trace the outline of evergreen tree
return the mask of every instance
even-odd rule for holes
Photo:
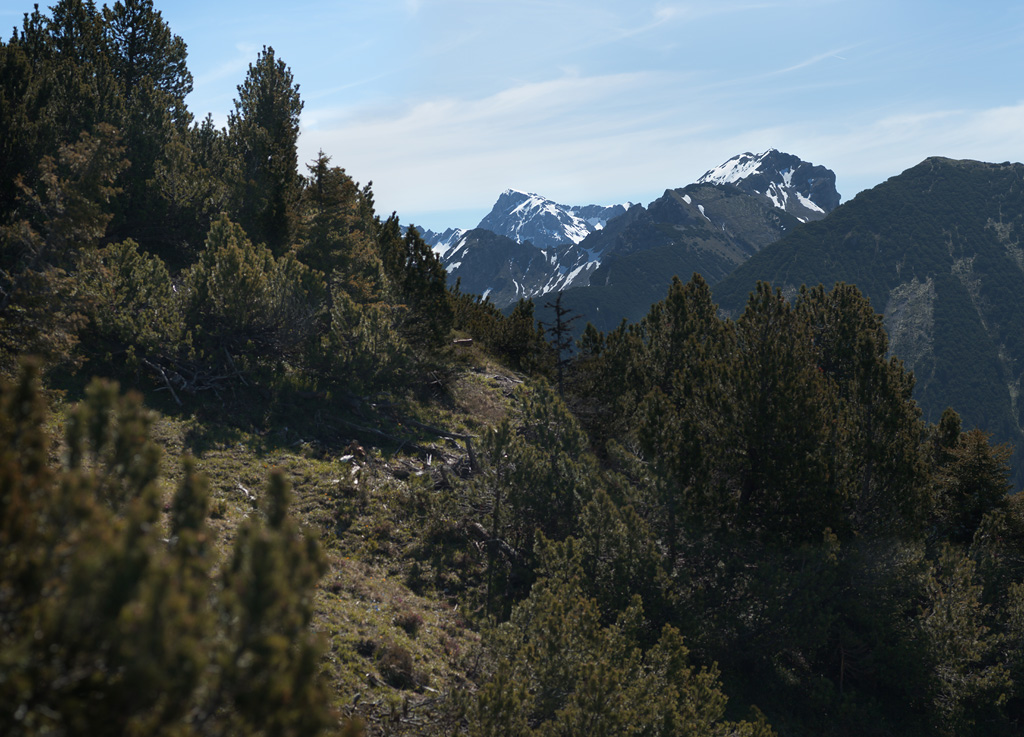
[[[44,113],[47,102],[46,82],[38,70],[39,60],[33,58],[25,40],[16,35],[7,43],[0,42],[0,128],[5,132],[0,141],[0,227],[9,224],[15,215],[17,202],[21,191],[19,185],[33,180],[33,171],[43,155]]]
[[[542,383],[522,391],[519,398],[523,427],[520,433],[515,432],[507,420],[481,440],[481,475],[471,486],[475,497],[480,499],[489,516],[488,581],[488,610],[507,617],[508,609],[532,582],[535,544],[541,536],[560,541],[576,531],[580,511],[592,496],[596,465],[589,453],[586,437],[558,396]]]
[[[954,445],[945,449],[947,460],[938,470],[935,505],[937,528],[934,536],[940,540],[963,544],[971,541],[987,513],[1006,508],[1011,487],[1008,480],[1011,451],[1006,445],[991,446],[988,435],[977,429],[961,434]]]
[[[120,81],[130,105],[138,95],[149,89],[155,89],[167,96],[173,120],[180,125],[186,125],[192,120],[185,106],[185,99],[192,90],[193,78],[186,65],[186,45],[180,36],[174,35],[151,0],[119,0],[111,7],[105,5],[102,12],[112,73]]]
[[[727,699],[721,691],[717,670],[691,666],[679,631],[667,625],[652,646],[643,644],[645,623],[642,607],[635,600],[612,624],[603,625],[595,602],[584,594],[578,553],[573,545],[568,546],[568,560],[560,559],[560,566],[545,567],[544,576],[534,587],[529,598],[516,608],[510,621],[490,634],[490,666],[482,686],[467,707],[471,735],[676,735],[680,734],[765,737],[774,733],[761,717],[750,723],[724,720]]]
[[[40,163],[41,174],[34,189],[22,184],[20,218],[0,231],[0,322],[3,326],[0,350],[9,359],[21,352],[33,351],[58,360],[67,359],[80,327],[83,296],[72,275],[103,237],[110,219],[110,204],[117,191],[113,184],[124,165],[116,131],[102,124],[93,136],[84,132],[77,144],[62,146],[56,158],[48,156]]]
[[[544,307],[553,311],[553,320],[550,324],[541,322],[547,334],[551,336],[550,344],[555,354],[556,384],[560,396],[565,397],[564,380],[565,370],[572,358],[567,352],[572,348],[573,340],[570,332],[572,324],[582,316],[578,314],[570,315],[571,310],[562,306],[562,299],[563,293],[560,289],[554,302],[546,302]]]
[[[944,546],[938,560],[926,574],[924,580],[925,602],[919,616],[920,635],[926,646],[932,670],[929,686],[934,710],[930,714],[936,734],[960,735],[975,733],[974,728],[984,729],[998,718],[998,709],[1010,687],[1007,670],[993,658],[997,637],[985,624],[987,609],[981,600],[982,588],[977,582],[974,563],[950,546]]]
[[[447,273],[437,256],[412,226],[402,238],[400,234],[397,215],[393,214],[378,227],[378,235],[384,267],[396,289],[397,297],[407,308],[403,331],[411,343],[433,349],[439,348],[446,342],[453,323],[453,313],[446,285]]]
[[[228,119],[228,126],[231,143],[240,167],[240,200],[238,216],[243,228],[257,242],[266,244],[278,257],[290,248],[296,229],[296,207],[301,190],[301,177],[298,172],[297,147],[299,119],[303,104],[299,96],[299,86],[293,82],[292,73],[282,60],[276,58],[273,47],[264,47],[254,64],[250,64],[246,78],[238,88],[238,95]]]
[[[94,133],[100,123],[119,126],[123,115],[123,92],[111,68],[108,45],[104,34],[102,13],[92,0],[61,0],[50,8],[51,15],[43,21],[44,32],[40,42],[28,41],[42,56],[41,73],[48,78],[49,91],[46,119],[49,132],[47,144],[50,151],[61,145],[78,140],[82,133]],[[26,35],[36,32],[26,17]]]
[[[29,365],[14,386],[0,386],[0,674],[0,731],[8,735],[139,734],[316,734],[332,722],[318,673],[319,646],[310,633],[310,593],[324,566],[316,542],[300,531],[288,513],[288,489],[279,473],[271,477],[263,521],[251,517],[239,532],[234,555],[217,578],[215,551],[205,521],[208,511],[207,486],[188,459],[164,527],[159,485],[159,450],[148,436],[151,418],[136,395],[120,396],[115,386],[95,381],[67,422],[65,465],[53,468],[47,418],[36,366]]]
[[[736,373],[730,381],[735,390],[737,415],[734,426],[735,437],[731,444],[736,451],[729,463],[738,504],[739,523],[752,534],[766,536],[765,540],[778,545],[821,540],[825,529],[843,532],[843,491],[831,481],[825,443],[830,436],[828,424],[831,398],[827,393],[823,376],[815,364],[806,325],[778,291],[761,282],[736,325],[737,358],[733,368]]]
[[[221,216],[211,227],[204,252],[186,276],[185,317],[186,323],[203,358],[216,366],[224,361],[225,353],[248,357],[258,363],[275,363],[288,359],[299,362],[309,353],[324,302],[324,284],[316,273],[312,272],[291,253],[276,259],[267,247],[251,244],[240,226]]]
[[[897,359],[887,359],[888,341],[880,317],[855,287],[837,283],[829,293],[821,286],[801,290],[796,306],[797,312],[809,325],[815,364],[835,393],[837,399],[830,462],[837,487],[847,503],[851,528],[862,534],[887,534],[900,527],[903,534],[915,534],[928,514],[928,502],[920,440],[923,431],[919,410],[912,398],[913,378]]]

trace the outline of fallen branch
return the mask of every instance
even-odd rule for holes
[[[164,381],[167,388],[176,402],[180,408],[182,403],[162,367],[152,362],[147,359],[143,358],[142,361],[146,366],[160,374]]]
[[[422,423],[415,420],[405,419],[405,423],[423,430],[430,433],[438,436],[455,440],[463,440],[466,444],[467,451],[469,458],[471,470],[474,472],[478,471],[474,451],[472,444],[473,435],[455,433],[433,426]]]

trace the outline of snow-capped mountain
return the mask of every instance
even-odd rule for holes
[[[733,185],[745,193],[765,197],[777,208],[790,213],[803,223],[820,219],[839,205],[840,197],[835,188],[835,174],[827,168],[805,162],[793,155],[770,149],[759,155],[748,153],[741,154],[710,170],[697,180],[698,184]]]
[[[754,254],[808,221],[822,219],[840,203],[833,171],[810,164],[790,154],[770,150],[760,155],[742,154],[707,172],[698,182],[667,192],[645,208],[638,206],[591,235],[579,245],[601,255],[601,266],[592,273],[588,283],[567,293],[562,304],[583,315],[601,330],[611,330],[624,318],[632,322],[642,317],[653,303],[664,297],[673,274],[687,281],[696,271],[712,286]]]
[[[570,243],[579,243],[589,234],[604,227],[608,220],[622,214],[631,207],[632,203],[610,206],[591,205],[583,206],[570,206],[559,204],[545,197],[508,188],[499,197],[489,214],[483,218],[477,227],[505,236],[520,243],[530,242],[537,248],[549,248]]]
[[[447,263],[446,258],[458,244],[467,231],[464,229],[447,228],[443,233],[438,234],[428,230],[421,232],[421,236],[443,263]]]
[[[634,204],[570,206],[560,204],[539,195],[508,189],[501,194],[490,212],[474,230],[449,229],[441,233],[421,230],[421,235],[439,257],[449,274],[449,281],[461,280],[461,291],[485,295],[501,307],[525,297],[533,297],[587,283],[590,274],[600,266],[600,254],[577,246],[590,234],[603,228],[609,220],[626,212]]]
[[[707,172],[698,182],[666,193],[647,207],[632,204],[565,206],[539,195],[511,189],[505,190],[476,229],[421,233],[449,272],[449,282],[461,281],[462,292],[482,294],[503,308],[523,297],[534,298],[555,291],[572,289],[593,286],[606,290],[613,288],[631,293],[614,299],[620,306],[630,303],[629,317],[662,297],[673,274],[688,278],[693,271],[700,271],[710,283],[719,280],[755,252],[800,223],[820,219],[840,203],[833,172],[773,149],[759,155],[742,154]],[[614,324],[626,314],[604,309],[600,311]]]
[[[601,264],[593,254],[573,243],[539,249],[530,242],[521,243],[483,228],[457,232],[459,236],[448,243],[440,243],[434,248],[448,272],[449,284],[459,280],[461,292],[480,294],[499,307],[510,305],[522,298],[530,298],[569,288],[579,283],[586,283],[590,275]]]

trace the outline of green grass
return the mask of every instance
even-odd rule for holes
[[[424,719],[438,719],[444,695],[470,678],[479,652],[478,586],[482,580],[484,558],[464,530],[464,523],[475,521],[466,500],[468,466],[464,441],[438,437],[407,420],[478,438],[509,415],[519,378],[475,352],[451,378],[445,391],[429,396],[388,397],[366,403],[357,416],[345,402],[318,400],[319,417],[301,405],[248,410],[240,415],[229,406],[222,414],[233,422],[216,421],[214,411],[189,412],[162,402],[151,434],[164,450],[162,492],[168,503],[181,477],[180,456],[189,452],[210,481],[211,525],[224,561],[240,521],[256,512],[271,468],[282,468],[294,491],[293,514],[318,537],[330,564],[315,593],[315,628],[325,643],[323,666],[336,707],[344,714],[356,714],[401,734],[404,713],[410,730]],[[346,422],[373,428],[397,438],[408,438],[407,447],[335,431]],[[262,410],[268,421],[254,421]]]

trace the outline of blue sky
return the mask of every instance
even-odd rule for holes
[[[290,66],[305,102],[299,158],[307,163],[321,148],[361,183],[372,180],[379,212],[432,228],[475,226],[505,187],[535,192],[567,204],[650,202],[666,189],[685,185],[734,154],[778,148],[834,170],[844,201],[932,155],[997,161],[1024,160],[1024,3],[1014,0],[971,3],[936,0],[705,0],[701,2],[577,0],[251,0],[244,2],[155,0],[172,30],[186,40],[196,88],[187,102],[198,120],[209,112],[223,125],[247,68],[266,43]],[[13,26],[25,10],[6,0],[0,18]]]

